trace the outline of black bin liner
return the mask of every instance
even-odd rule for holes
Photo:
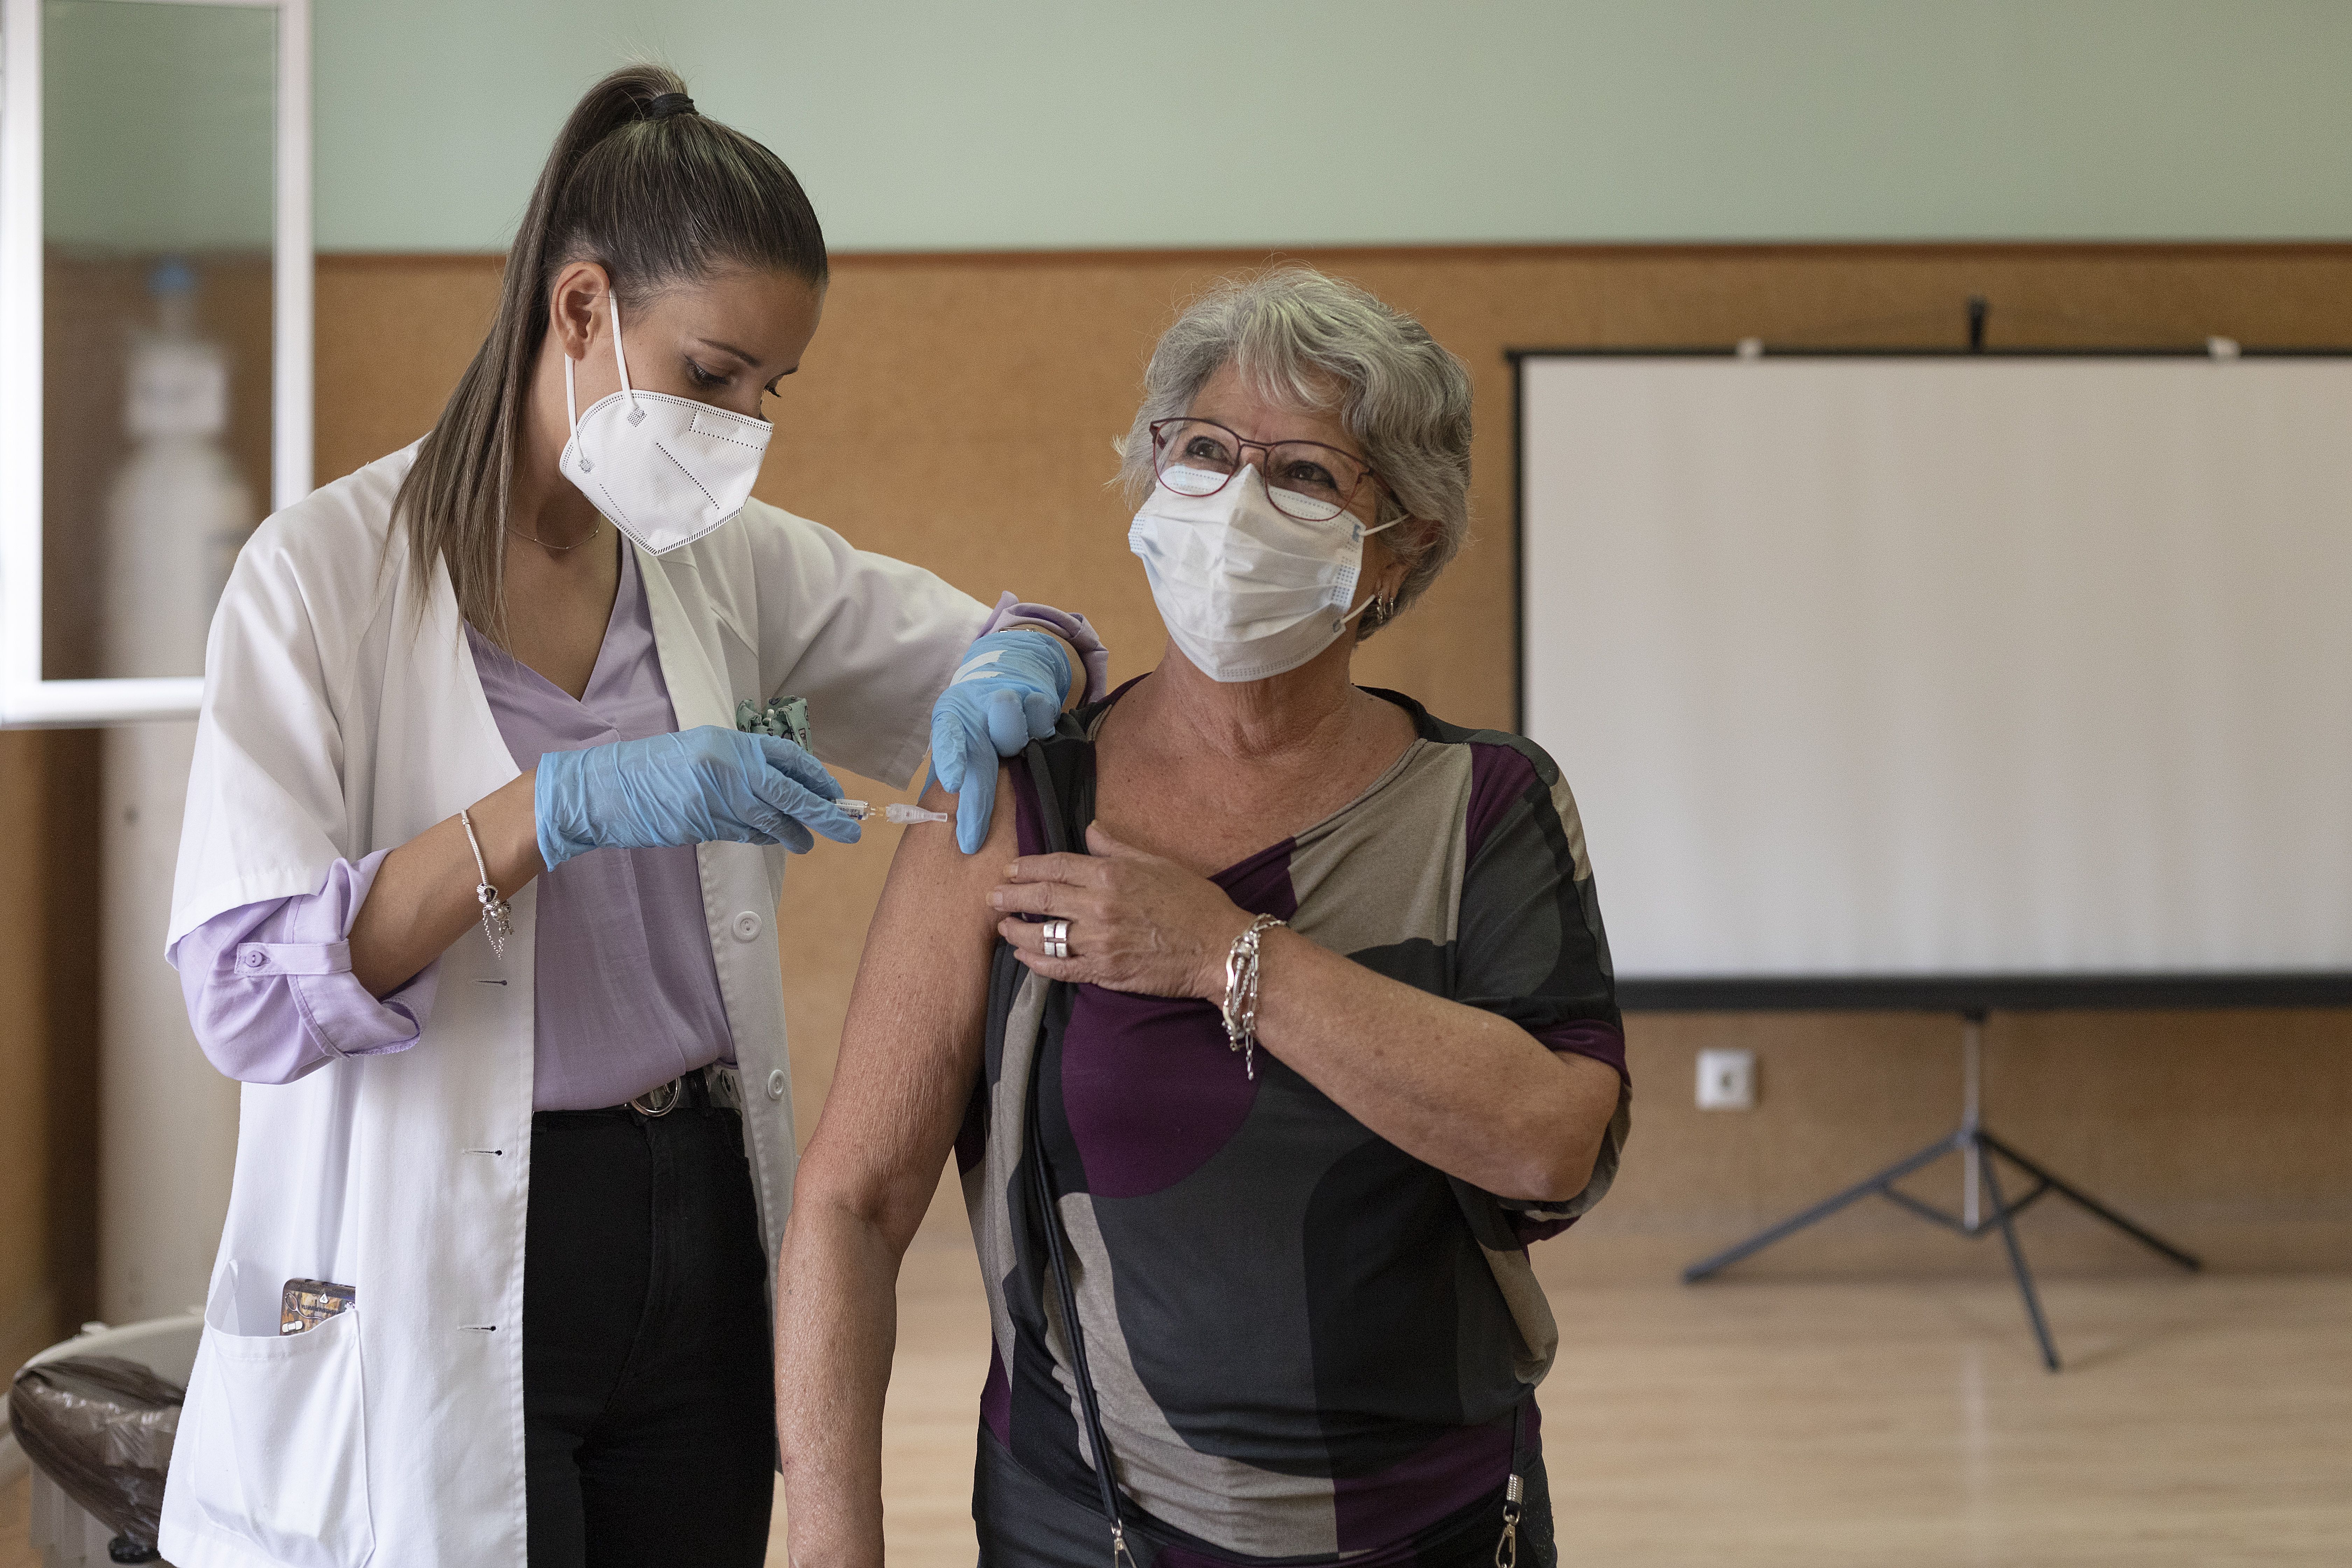
[[[185,1390],[140,1363],[115,1356],[65,1357],[27,1366],[17,1373],[9,1394],[10,1422],[26,1456],[75,1502],[118,1534],[110,1554],[116,1562],[152,1562],[169,1462]]]

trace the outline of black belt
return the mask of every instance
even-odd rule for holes
[[[589,1110],[537,1113],[545,1116],[625,1119],[640,1122],[663,1118],[682,1105],[699,1110],[728,1110],[740,1112],[740,1098],[733,1068],[715,1066],[696,1069],[657,1086],[620,1105]]]
[[[633,1099],[622,1108],[649,1119],[656,1119],[667,1115],[683,1103],[697,1109],[709,1109],[712,1102],[704,1071],[697,1070],[657,1086]]]

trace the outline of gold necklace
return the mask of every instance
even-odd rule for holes
[[[513,528],[510,524],[506,526],[506,531],[551,552],[560,553],[574,551],[600,536],[604,521],[600,514],[590,533],[580,540],[565,545],[556,545],[544,541],[530,533]]]

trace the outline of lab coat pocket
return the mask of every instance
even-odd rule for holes
[[[304,1331],[280,1336],[273,1324],[245,1321],[238,1314],[233,1264],[214,1290],[177,1445],[185,1455],[173,1479],[206,1529],[250,1544],[275,1561],[299,1568],[361,1568],[374,1549],[368,1490],[361,1338],[362,1305],[356,1305]]]

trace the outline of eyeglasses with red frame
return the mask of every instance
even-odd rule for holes
[[[1375,469],[1354,455],[1325,443],[1296,439],[1268,443],[1246,440],[1215,421],[1177,416],[1150,423],[1155,478],[1175,494],[1202,498],[1219,492],[1244,465],[1247,452],[1259,451],[1269,500],[1283,514],[1306,522],[1328,521],[1343,513],[1367,479],[1383,485]]]

